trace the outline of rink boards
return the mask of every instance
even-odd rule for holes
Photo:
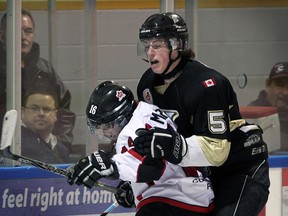
[[[67,182],[66,178],[61,177],[43,170],[34,167],[23,166],[11,168],[5,167],[0,168],[0,215],[27,215],[31,216],[38,215],[99,215],[105,211],[115,200],[113,194],[98,187],[91,189],[79,186],[70,186]],[[259,216],[281,216],[288,215],[288,156],[273,156],[269,157],[270,173],[271,186],[269,199],[265,207]],[[108,215],[115,216],[127,216],[134,215],[135,209],[126,209],[120,206]],[[110,181],[103,179],[103,182],[116,187],[118,183],[117,181]],[[64,168],[69,165],[58,165]]]

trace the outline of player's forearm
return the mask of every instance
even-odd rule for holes
[[[201,136],[198,136],[194,135],[192,136],[186,139],[186,140],[188,148],[187,152],[183,158],[183,159],[179,165],[184,167],[189,166],[219,166],[223,164],[226,160],[228,157],[230,149],[231,143],[224,139],[223,140]]]

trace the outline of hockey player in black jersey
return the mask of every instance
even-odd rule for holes
[[[241,116],[236,95],[228,79],[217,71],[196,60],[194,52],[187,47],[188,35],[186,24],[183,18],[174,12],[151,15],[139,29],[139,38],[138,51],[144,53],[146,60],[151,66],[142,76],[137,87],[138,99],[158,106],[166,111],[177,125],[179,133],[184,136],[188,145],[188,152],[182,152],[182,159],[179,165],[184,166],[198,166],[209,167],[211,179],[214,187],[216,204],[215,216],[257,216],[268,200],[270,182],[268,173],[269,169],[267,160],[268,154],[267,146],[262,137],[262,130],[256,125],[247,123]],[[161,150],[160,156],[168,160],[175,153],[157,137],[158,128],[154,128],[150,130],[143,130],[141,136],[134,140],[134,145],[139,152],[159,158],[159,154],[155,154]],[[176,142],[171,145],[171,149],[180,144]],[[201,151],[196,147],[200,147]]]

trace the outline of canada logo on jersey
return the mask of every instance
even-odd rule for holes
[[[206,88],[211,87],[215,85],[216,85],[216,83],[214,79],[209,79],[204,81],[203,80],[203,84]]]

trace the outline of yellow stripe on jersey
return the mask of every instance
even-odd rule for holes
[[[202,136],[196,136],[197,138],[198,143],[199,143],[202,150],[207,160],[214,166],[221,166],[227,159],[230,151],[231,145],[231,143],[226,139],[219,139]]]

